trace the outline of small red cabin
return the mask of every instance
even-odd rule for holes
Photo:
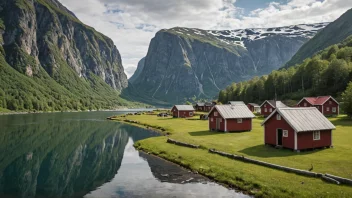
[[[175,105],[171,110],[173,117],[178,118],[180,118],[193,117],[194,115],[195,110],[194,109],[192,105]]]
[[[215,104],[214,102],[210,102],[202,103],[198,102],[200,103],[196,103],[195,107],[196,111],[199,111],[208,112],[212,109]]]
[[[209,130],[214,131],[232,132],[243,131],[251,131],[252,129],[252,118],[254,118],[255,117],[252,112],[248,109],[246,105],[215,105],[210,112],[208,116],[209,124]]]
[[[283,108],[288,107],[285,104],[280,101],[271,100],[267,100],[265,101],[264,101],[260,107],[261,111],[261,114],[265,117],[269,116],[272,112],[274,112],[276,108]]]
[[[297,105],[297,107],[316,107],[320,112],[326,116],[335,116],[339,115],[339,104],[333,97],[329,96],[320,96],[318,97],[306,97],[301,100]]]
[[[260,113],[260,106],[258,104],[252,103],[248,103],[247,106],[251,111],[256,113]]]
[[[278,108],[262,123],[262,127],[264,124],[264,143],[269,145],[280,146],[291,149],[296,151],[315,148],[330,147],[332,146],[332,131],[335,127],[323,114],[313,107],[314,108]]]

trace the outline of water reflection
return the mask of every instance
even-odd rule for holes
[[[66,113],[48,114],[14,115],[0,116],[0,197],[130,197],[195,197],[206,196],[210,197],[222,195],[226,197],[243,196],[213,183],[209,183],[205,178],[189,173],[185,170],[163,160],[140,153],[134,149],[133,143],[139,140],[159,135],[153,132],[131,126],[104,120],[114,112],[92,112],[90,113]]]

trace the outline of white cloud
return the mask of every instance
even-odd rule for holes
[[[289,0],[286,4],[281,4],[273,2],[266,7],[252,11],[249,15],[245,16],[242,8],[235,7],[236,0],[180,0],[176,1],[154,0],[65,0],[58,0],[62,3],[69,9],[74,12],[81,21],[93,27],[111,38],[115,43],[121,54],[126,73],[130,77],[135,69],[140,59],[146,55],[150,41],[158,30],[177,26],[206,29],[233,29],[253,27],[267,27],[280,26],[304,23],[311,23],[333,21],[341,15],[348,9],[352,7],[352,0]]]

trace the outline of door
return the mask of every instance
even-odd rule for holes
[[[217,118],[216,121],[216,130],[219,131],[220,129],[221,118]]]
[[[277,129],[277,145],[283,146],[282,145],[283,131],[282,129]]]

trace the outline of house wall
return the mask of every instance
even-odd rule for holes
[[[285,121],[283,117],[281,117],[281,120],[277,120],[276,115],[277,113],[274,114],[265,124],[264,126],[265,130],[264,139],[265,137],[265,144],[276,145],[277,145],[277,129],[288,130],[288,137],[283,137],[282,140],[282,146],[287,148],[294,149],[294,137],[295,133],[291,126]]]
[[[254,112],[255,111],[254,106],[253,106],[249,104],[246,106],[248,107],[250,111]]]
[[[338,115],[339,113],[339,107],[338,103],[337,103],[332,99],[330,98],[323,106],[323,114],[327,116]],[[336,108],[336,112],[334,112],[336,113],[332,112],[332,108],[334,107]],[[330,103],[331,101],[331,105]]]
[[[265,116],[263,117],[268,117],[271,113],[275,111],[275,108],[271,106],[268,102],[265,102],[261,107],[261,114]],[[267,110],[267,112],[265,112],[265,107]],[[271,112],[270,110],[271,108]]]
[[[242,123],[237,123],[237,119],[229,119],[226,121],[227,127],[227,131],[231,132],[242,131],[251,131],[252,129],[252,119],[250,118],[245,118],[247,119],[242,119]]]
[[[209,126],[209,130],[214,131],[216,130],[216,119],[219,118],[221,119],[220,126],[220,131],[225,131],[225,121],[218,112],[217,109],[213,108],[215,109],[210,113],[208,118]],[[214,115],[214,112],[217,112],[218,113],[217,116]]]
[[[314,148],[324,147],[328,146],[332,146],[331,143],[332,138],[331,140],[332,131],[330,130],[326,130],[324,131],[320,131],[320,140],[313,140],[313,132],[301,132],[297,134],[297,149],[300,150]]]
[[[186,117],[193,117],[195,112],[193,111],[178,111],[176,107],[175,106],[171,109],[173,117],[181,117],[179,118]],[[190,115],[190,112],[192,112],[192,115]]]

